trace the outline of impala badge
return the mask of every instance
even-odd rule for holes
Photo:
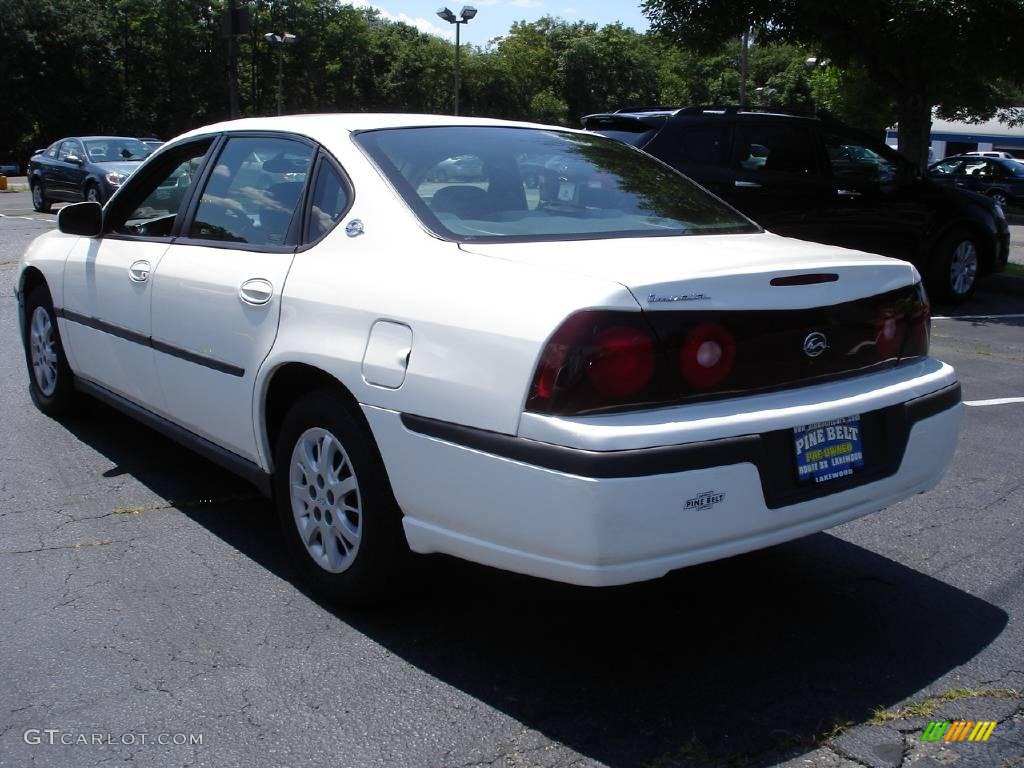
[[[811,358],[817,358],[827,349],[828,345],[826,336],[820,332],[811,332],[804,340],[802,348],[805,354]]]
[[[668,303],[688,301],[693,301],[710,300],[711,297],[702,293],[696,293],[694,294],[681,294],[661,296],[654,294],[649,294],[647,298],[649,303]]]

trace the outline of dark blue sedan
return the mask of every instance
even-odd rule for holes
[[[153,150],[136,138],[104,136],[62,138],[31,158],[27,175],[31,189],[34,210],[48,213],[53,202],[74,202],[86,200],[104,203]]]

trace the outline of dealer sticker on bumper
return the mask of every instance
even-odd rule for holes
[[[797,466],[797,477],[799,481],[820,483],[848,476],[864,466],[860,420],[858,415],[794,428],[794,436]]]

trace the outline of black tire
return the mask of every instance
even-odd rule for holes
[[[45,285],[39,285],[30,291],[26,298],[25,311],[25,325],[23,343],[30,382],[30,393],[33,403],[46,415],[55,418],[67,415],[73,408],[75,397],[73,377],[63,347],[50,294]],[[49,328],[52,333],[39,335],[36,323]],[[38,370],[34,360],[40,364]]]
[[[992,190],[987,193],[990,199],[991,199],[1005,211],[1009,202],[1008,197],[1006,192],[1002,190]]]
[[[350,605],[367,605],[392,595],[401,580],[409,552],[401,526],[401,516],[372,435],[349,413],[336,391],[321,390],[302,396],[286,414],[275,447],[275,505],[291,563],[301,580],[317,593],[334,602]],[[309,470],[312,465],[300,459],[293,462],[293,452],[303,455],[297,445],[302,440],[308,446],[320,431],[325,431],[337,441],[328,466],[320,465],[319,472]],[[354,477],[357,489],[344,492],[344,496],[332,497],[331,488],[340,489]],[[353,548],[340,531],[344,524],[346,532],[358,527],[358,542]],[[343,571],[330,570],[328,550],[342,561]],[[343,505],[358,508],[358,515],[338,511]],[[300,525],[306,526],[309,548],[300,532]],[[301,487],[303,491],[293,490],[293,485]]]
[[[31,191],[34,210],[38,212],[47,213],[51,212],[52,202],[46,197],[45,190],[45,186],[42,180],[36,180],[31,185]]]
[[[102,198],[102,194],[97,185],[93,183],[89,183],[85,188],[83,201],[90,201],[99,203],[102,205],[104,202]]]
[[[957,229],[948,233],[939,241],[930,270],[929,292],[941,303],[958,304],[965,302],[974,294],[980,270],[980,250],[977,238],[966,230]]]

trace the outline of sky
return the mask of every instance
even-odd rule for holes
[[[640,9],[639,1],[607,0],[603,2],[587,2],[583,0],[473,0],[450,2],[443,0],[358,0],[354,5],[371,6],[380,11],[385,18],[406,22],[425,32],[439,35],[454,40],[454,26],[436,16],[437,8],[448,6],[457,16],[464,5],[472,5],[479,13],[470,23],[463,26],[460,33],[462,42],[483,47],[493,38],[507,34],[512,24],[521,20],[532,21],[548,14],[569,21],[586,21],[604,25],[618,21],[639,31],[645,31],[649,26]]]

